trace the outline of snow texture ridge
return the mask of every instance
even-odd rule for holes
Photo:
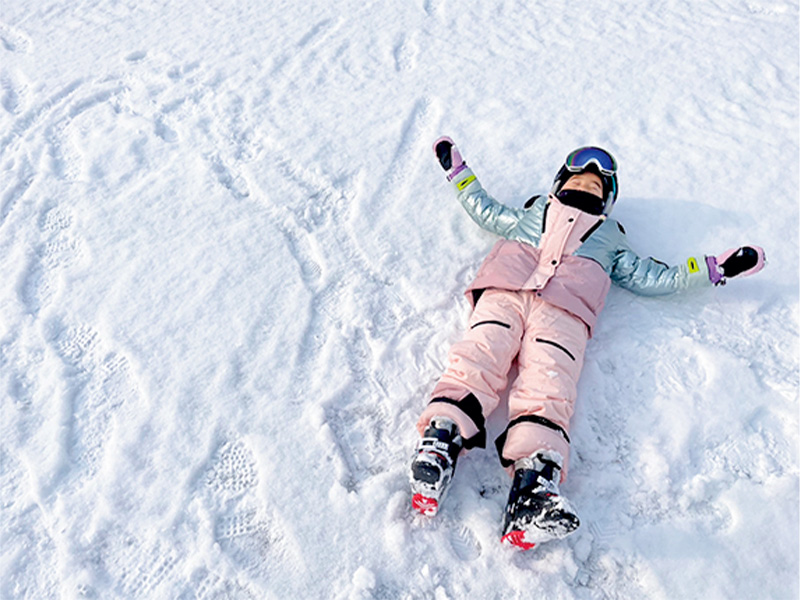
[[[800,185],[798,3],[787,0],[601,2],[579,8],[564,0],[538,2],[419,0],[404,3],[87,1],[76,4],[23,0],[0,3],[0,598],[336,598],[529,598],[532,590],[548,598],[797,598],[800,573],[798,459]],[[463,291],[495,240],[463,214],[429,147],[439,135],[451,135],[484,185],[498,200],[515,207],[548,188],[565,155],[579,145],[607,146],[620,162],[620,197],[614,211],[637,252],[672,263],[749,243],[765,247],[769,265],[756,277],[671,298],[645,299],[614,288],[589,346],[573,423],[570,477],[561,490],[576,507],[583,526],[572,536],[523,555],[498,542],[509,482],[492,448],[462,457],[447,499],[434,522],[411,515],[407,471],[417,436],[413,425],[469,316]],[[488,422],[490,438],[503,430],[502,410]]]

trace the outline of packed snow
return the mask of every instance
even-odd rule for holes
[[[620,2],[411,0],[406,2],[205,0],[3,0],[0,14],[0,598],[251,598],[414,599],[499,598],[796,599],[799,592],[798,365],[800,182],[798,4],[795,0],[651,0]],[[620,197],[614,212],[638,252],[671,263],[749,243],[765,247],[769,263],[763,273],[727,285],[653,300],[613,288],[588,351],[573,424],[571,475],[563,488],[583,522],[572,537],[521,554],[498,543],[509,482],[492,448],[462,457],[446,505],[432,522],[411,515],[407,477],[417,418],[466,323],[469,307],[462,293],[496,238],[474,225],[456,201],[430,148],[434,139],[450,134],[490,194],[512,207],[547,189],[569,150],[594,143],[611,149],[620,163]],[[502,409],[489,422],[492,438],[504,428]]]

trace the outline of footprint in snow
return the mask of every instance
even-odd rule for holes
[[[24,54],[30,53],[33,45],[30,37],[22,31],[3,22],[0,22],[0,43],[8,52]]]
[[[69,453],[73,462],[75,473],[81,480],[93,478],[104,464],[107,446],[112,442],[115,431],[123,415],[133,411],[141,398],[140,387],[127,357],[115,351],[106,350],[97,332],[88,325],[63,326],[55,335],[54,348],[66,366],[71,367],[74,393],[71,410],[71,429]]]
[[[98,588],[90,584],[82,585],[82,597],[105,597],[99,586],[112,586],[118,597],[129,598],[160,598],[171,597],[168,587],[169,582],[175,579],[175,575],[186,555],[174,545],[157,536],[153,539],[146,538],[148,531],[140,531],[135,534],[118,526],[112,526],[97,533],[92,540],[88,565]]]
[[[72,232],[73,217],[68,211],[55,207],[44,212],[40,219],[40,229],[45,239],[36,250],[23,277],[20,293],[21,299],[31,314],[38,314],[53,304],[62,292],[65,284],[65,274],[78,269],[85,264],[88,254],[83,240]]]
[[[25,110],[27,106],[28,92],[28,83],[22,75],[4,69],[0,75],[0,90],[2,90],[0,98],[0,103],[5,111],[12,115],[18,115]]]
[[[54,235],[60,232],[67,230],[72,226],[74,219],[71,211],[67,209],[58,206],[54,206],[43,211],[40,217],[39,226],[42,232],[48,235]]]
[[[125,61],[130,63],[134,63],[139,62],[145,59],[147,55],[147,51],[135,51],[125,56]]]
[[[252,577],[268,580],[273,570],[280,570],[287,557],[286,529],[280,524],[276,516],[258,497],[255,492],[259,479],[255,457],[247,444],[242,439],[224,442],[213,456],[205,473],[204,482],[210,496],[215,540],[223,551],[237,567]]]
[[[477,559],[481,554],[481,546],[473,531],[468,527],[464,525],[451,528],[449,535],[449,540],[453,549],[458,557],[463,561],[471,561]]]
[[[178,600],[214,600],[218,599],[235,600],[257,600],[260,596],[246,586],[235,580],[225,579],[205,568],[200,568],[193,573],[184,592],[179,596]]]
[[[416,67],[419,50],[415,37],[409,37],[404,35],[397,44],[394,49],[395,67],[396,71],[403,72],[412,70]]]
[[[57,324],[54,339],[55,350],[64,362],[78,371],[88,373],[94,370],[97,365],[100,343],[99,335],[94,329],[86,325],[67,326],[62,324]]]
[[[212,460],[206,473],[205,484],[217,495],[222,497],[240,495],[258,484],[255,460],[251,450],[241,441],[233,441],[222,445]]]

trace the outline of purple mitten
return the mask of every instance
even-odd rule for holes
[[[445,171],[449,182],[462,171],[467,168],[464,161],[452,139],[445,135],[434,142],[433,148],[441,166]]]
[[[727,278],[749,276],[763,269],[766,262],[764,250],[757,246],[744,246],[739,248],[729,249],[717,257],[710,256],[706,257],[711,282],[715,285],[724,285]]]

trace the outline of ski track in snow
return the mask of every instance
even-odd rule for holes
[[[525,598],[535,588],[549,597],[610,598],[728,597],[798,590],[795,534],[775,531],[774,548],[741,550],[763,524],[785,517],[788,532],[797,526],[797,285],[796,268],[797,169],[785,174],[774,163],[797,158],[797,61],[790,48],[773,55],[773,38],[797,31],[797,6],[781,2],[716,2],[682,8],[642,5],[621,19],[619,6],[565,17],[566,5],[536,10],[501,2],[457,10],[448,0],[421,0],[405,6],[359,5],[338,11],[320,4],[286,7],[268,16],[250,6],[166,6],[169,31],[147,20],[155,4],[123,6],[99,0],[76,7],[72,17],[28,2],[0,21],[0,313],[0,596],[12,598],[340,598]],[[508,483],[491,449],[465,457],[440,516],[432,522],[410,514],[406,471],[416,417],[464,323],[462,291],[492,241],[463,216],[435,167],[429,145],[440,134],[457,135],[471,165],[503,201],[528,192],[528,166],[585,141],[611,144],[627,153],[626,184],[639,176],[644,207],[674,191],[649,173],[653,164],[670,164],[683,175],[676,197],[698,196],[697,213],[715,217],[705,240],[681,232],[687,212],[659,217],[681,246],[671,260],[701,244],[735,244],[744,234],[774,245],[762,286],[737,282],[693,300],[647,300],[613,292],[589,350],[571,435],[575,441],[567,491],[584,521],[575,536],[522,555],[500,547],[497,540]],[[664,234],[631,202],[619,210],[658,246]],[[756,222],[741,188],[770,199],[773,185],[777,209]],[[658,59],[642,62],[623,49],[650,44],[658,42]],[[78,30],[99,49],[67,49]],[[596,40],[592,53],[566,46],[572,38]],[[57,78],[42,75],[51,63],[63,67]],[[714,45],[699,33],[711,29],[721,33]]]

